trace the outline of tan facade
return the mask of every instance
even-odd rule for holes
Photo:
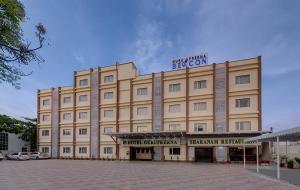
[[[40,151],[48,150],[52,157],[111,159],[130,159],[132,148],[121,144],[123,134],[148,134],[155,132],[163,134],[167,132],[183,132],[186,136],[182,136],[179,144],[180,152],[173,150],[171,146],[154,145],[154,151],[159,152],[162,159],[167,160],[191,160],[191,151],[195,152],[194,147],[188,147],[189,135],[198,136],[209,134],[211,136],[218,131],[222,123],[224,127],[223,133],[242,134],[249,134],[261,131],[261,58],[255,58],[218,64],[213,64],[200,67],[144,75],[140,75],[133,63],[118,64],[102,68],[97,68],[84,71],[74,72],[74,85],[69,87],[62,87],[38,91],[38,145]],[[160,99],[153,101],[158,91],[153,83],[159,79],[160,86],[159,95]],[[158,108],[162,125],[157,125],[154,120]],[[224,70],[225,81],[219,80],[219,70]],[[220,101],[217,97],[221,97],[224,92],[224,102],[219,105]],[[219,84],[224,85],[224,89],[220,91]],[[219,114],[218,109],[223,110]]]

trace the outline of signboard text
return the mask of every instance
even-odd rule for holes
[[[208,56],[206,52],[205,54],[203,54],[192,56],[181,58],[179,58],[172,60],[172,69],[174,70],[188,68],[192,67],[196,67],[206,65],[208,64]]]

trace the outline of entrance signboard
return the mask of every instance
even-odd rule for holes
[[[244,143],[244,142],[243,138],[193,138],[188,140],[188,145],[191,146],[207,146],[211,145],[213,146],[232,145],[243,145]],[[245,143],[248,145],[254,143],[248,142],[250,143]]]
[[[180,146],[180,139],[178,138],[167,138],[163,139],[161,138],[159,139],[121,139],[123,140],[119,143],[122,144],[124,146]]]

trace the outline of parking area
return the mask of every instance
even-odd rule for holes
[[[146,189],[176,190],[181,189],[222,190],[235,190],[239,189],[248,190],[292,190],[299,189],[298,187],[256,174],[248,170],[243,169],[241,165],[217,164],[184,163],[174,162],[160,162],[130,161],[101,161],[95,160],[91,161],[87,160],[41,160],[19,161],[5,161],[0,162],[0,190],[28,189],[33,190],[60,189],[73,189],[89,189],[93,190],[104,189],[129,189],[133,190]]]

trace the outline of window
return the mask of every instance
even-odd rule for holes
[[[104,83],[106,83],[113,82],[114,78],[113,79],[113,75],[107,75],[109,76],[105,76],[104,79]]]
[[[172,105],[169,105],[169,113],[173,113],[180,112],[180,104],[176,104]]]
[[[79,154],[86,154],[87,152],[87,147],[79,147]]]
[[[199,81],[194,81],[194,89],[202,89],[207,87],[207,81],[205,80],[201,80]]]
[[[104,154],[112,154],[113,152],[113,148],[111,147],[104,147]]]
[[[180,155],[180,148],[169,148],[169,155]]]
[[[194,103],[194,111],[200,111],[207,110],[207,102],[197,102],[199,103]]]
[[[180,124],[169,124],[169,131],[180,131],[181,129],[181,128]]]
[[[68,97],[64,97],[63,99],[63,103],[67,103],[65,104],[70,103],[71,103],[71,97],[69,95]]]
[[[137,95],[140,95],[138,96],[143,95],[141,96],[146,95],[147,95],[147,88],[138,88],[137,91]]]
[[[169,92],[176,92],[180,91],[180,83],[175,83],[177,84],[170,84],[169,87]]]
[[[79,81],[79,86],[87,86],[88,84],[88,79],[83,79]]]
[[[194,126],[194,132],[205,132],[207,129],[207,124],[205,123],[195,123]]]
[[[50,104],[50,100],[48,99],[44,99],[42,102],[43,106],[49,106]]]
[[[79,128],[79,135],[87,135],[87,128]]]
[[[113,128],[111,127],[104,127],[104,134],[108,134],[113,132]]]
[[[249,121],[239,121],[241,122],[236,122],[236,130],[239,131],[244,131],[242,130],[250,131],[251,129],[251,122]]]
[[[63,120],[71,120],[71,113],[63,113]]]
[[[49,130],[42,130],[42,136],[49,136]]]
[[[71,153],[71,148],[69,147],[63,147],[63,153]]]
[[[49,153],[49,147],[42,147],[42,153]]]
[[[88,99],[88,95],[80,95],[79,98],[79,102],[86,102]]]
[[[105,92],[104,95],[104,99],[112,99],[113,97],[113,92]]]
[[[147,132],[148,130],[147,126],[137,126],[137,132]]]
[[[8,133],[0,133],[0,150],[8,150]]]
[[[137,110],[137,115],[147,115],[148,109],[147,111],[147,107],[138,107]]]
[[[237,108],[246,107],[250,107],[250,98],[246,98],[242,99],[236,99],[236,102],[235,103]]]
[[[87,112],[79,112],[79,119],[87,119]]]
[[[113,117],[113,110],[104,110],[104,117]]]
[[[235,79],[235,83],[238,84],[249,84],[250,82],[250,75],[239,75],[241,76],[236,76]]]
[[[71,129],[63,129],[63,136],[70,136],[71,134]]]
[[[49,117],[51,116],[48,115],[43,115],[42,118],[43,121],[49,121]]]

